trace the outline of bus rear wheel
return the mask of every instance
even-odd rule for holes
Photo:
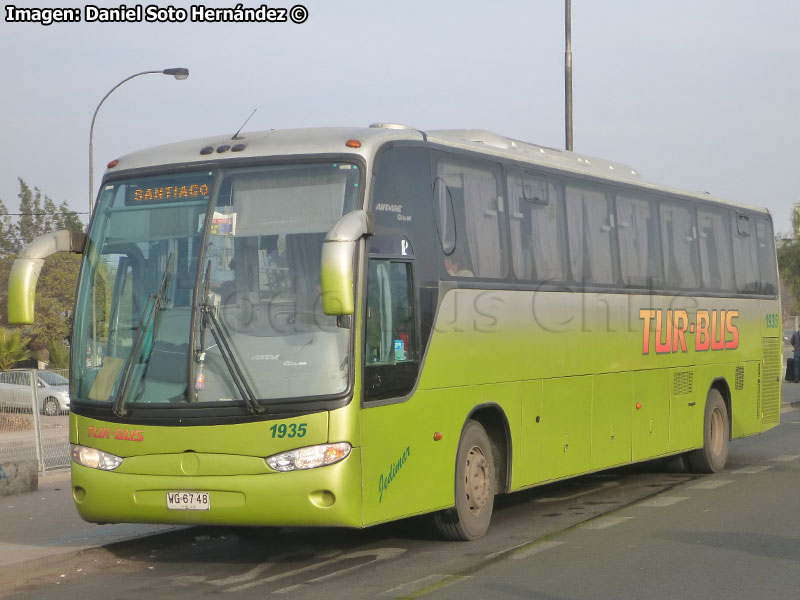
[[[715,473],[723,470],[728,456],[729,434],[729,415],[722,394],[716,389],[711,389],[708,394],[705,409],[703,433],[703,448],[686,453],[686,460],[691,471],[697,473]]]
[[[459,541],[467,541],[477,539],[484,535],[490,523],[496,487],[496,480],[492,444],[482,425],[476,421],[470,420],[462,432],[456,459],[455,488],[455,507],[435,514],[435,525],[440,535],[445,539]]]

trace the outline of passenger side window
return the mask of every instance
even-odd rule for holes
[[[415,355],[413,334],[414,329],[413,304],[410,267],[409,263],[370,259],[368,281],[367,300],[365,361],[367,365],[391,364],[415,360]]]
[[[662,284],[661,265],[661,252],[656,208],[655,203],[645,198],[638,198],[626,195],[616,195],[616,207],[622,277],[624,283],[629,286],[640,287],[658,287]]]
[[[374,401],[402,397],[413,389],[419,371],[417,331],[415,318],[412,263],[395,260],[383,259],[370,259],[368,273],[365,338],[364,349],[364,401]]]
[[[664,262],[666,286],[672,289],[692,289],[698,287],[700,282],[698,249],[696,228],[691,210],[686,206],[662,202],[660,206],[661,234]]]
[[[730,292],[734,290],[733,270],[732,257],[730,253],[731,243],[731,237],[729,229],[729,218],[725,213],[711,209],[701,208],[698,212],[698,221],[701,269],[704,289],[710,291],[717,291]]]
[[[610,212],[606,194],[600,190],[568,185],[565,194],[566,198],[569,251],[573,279],[578,283],[612,284],[616,282],[613,264],[612,240],[613,218]]]
[[[565,279],[560,239],[560,226],[561,220],[559,191],[558,187],[542,178],[523,171],[507,176],[509,206],[510,242],[514,274],[519,280],[544,282],[553,281],[561,281]]]
[[[733,253],[735,269],[735,276],[737,291],[744,293],[760,293],[760,281],[758,263],[757,247],[754,230],[749,216],[735,213],[734,217],[736,225],[736,231],[733,237]]]
[[[761,278],[761,293],[767,295],[776,295],[778,290],[776,259],[772,223],[767,219],[763,217],[756,217],[759,266]]]
[[[502,222],[500,216],[504,209],[500,180],[495,169],[477,162],[460,160],[447,156],[438,161],[436,172],[437,226],[445,255],[445,268],[450,275],[458,277],[468,277],[501,278],[506,274],[502,247],[503,243]]]

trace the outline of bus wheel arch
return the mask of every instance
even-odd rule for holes
[[[703,447],[686,453],[686,461],[690,471],[698,473],[713,473],[721,471],[724,467],[727,459],[730,434],[730,421],[728,404],[718,386],[712,385],[707,394],[704,411],[703,434]]]
[[[462,430],[456,455],[454,474],[454,506],[434,514],[434,526],[442,538],[455,541],[470,541],[482,537],[488,529],[493,509],[496,481],[491,440],[483,427],[478,421],[469,419]]]
[[[500,407],[494,404],[486,404],[474,408],[467,417],[461,430],[454,465],[454,507],[434,514],[434,526],[445,540],[469,541],[482,537],[489,527],[496,494],[508,491],[510,487],[510,429],[504,413]]]
[[[719,391],[722,396],[727,411],[728,421],[728,440],[732,440],[732,396],[731,389],[727,381],[724,377],[719,377],[713,381],[710,387]]]
[[[471,420],[475,420],[481,424],[489,437],[492,446],[497,486],[496,493],[500,494],[511,492],[511,452],[512,444],[509,423],[504,411],[499,405],[491,403],[475,407],[465,421],[465,425]]]

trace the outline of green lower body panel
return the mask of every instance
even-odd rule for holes
[[[330,526],[361,527],[361,458],[359,448],[354,448],[350,455],[340,463],[320,468],[294,472],[238,475],[207,475],[199,476],[169,475],[155,476],[102,471],[72,464],[73,497],[80,516],[89,522],[134,522],[197,525],[308,526]],[[179,491],[209,492],[208,510],[176,510],[167,508],[167,493]]]

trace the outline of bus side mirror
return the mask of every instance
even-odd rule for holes
[[[86,234],[79,232],[73,232],[66,230],[60,230],[37,237],[23,250],[13,263],[9,278],[8,293],[8,324],[32,324],[34,320],[34,307],[35,293],[37,281],[46,257],[59,252],[83,253],[86,240]]]
[[[372,218],[366,211],[356,210],[342,217],[329,231],[323,244],[321,260],[321,289],[323,310],[326,315],[337,316],[350,315],[354,313],[354,275],[353,264],[358,241],[363,237],[373,233]]]

